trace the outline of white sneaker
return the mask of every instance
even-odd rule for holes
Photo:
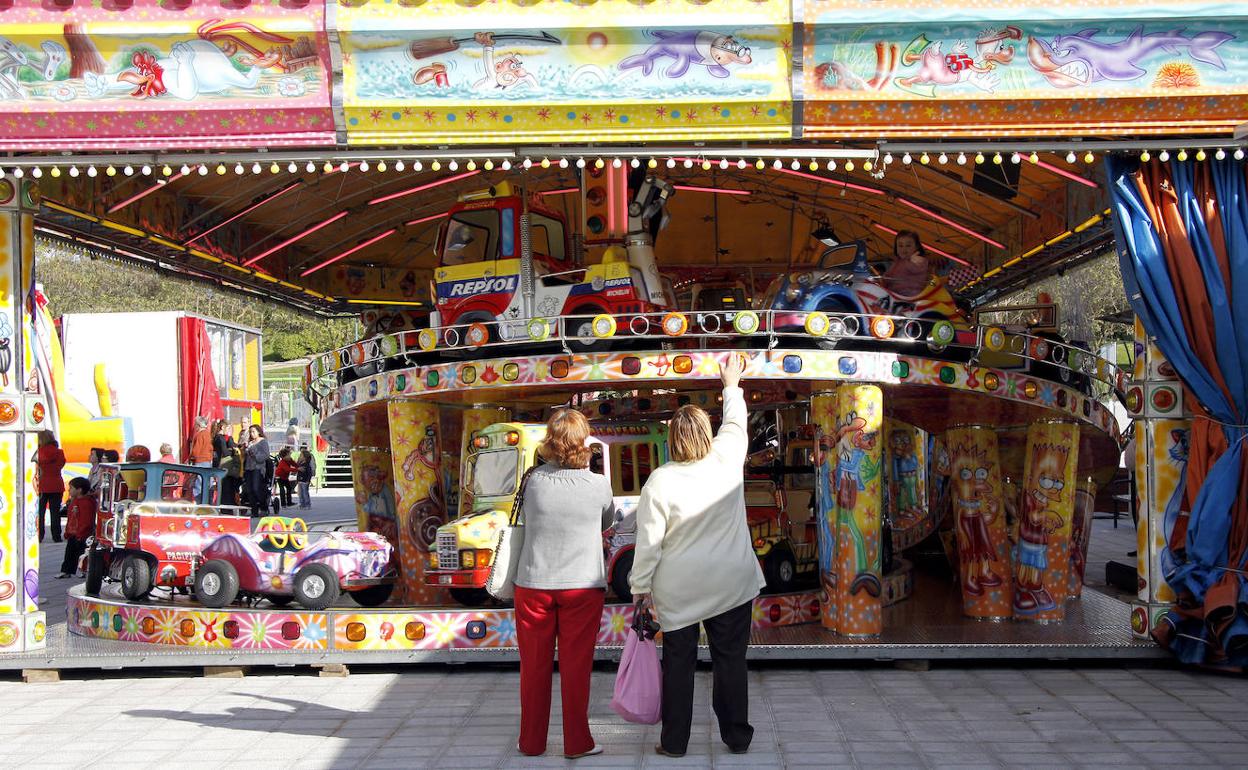
[[[595,744],[590,750],[576,754],[565,754],[565,758],[570,759],[575,759],[602,754],[603,750],[602,746]]]

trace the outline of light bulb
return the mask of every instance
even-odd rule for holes
[[[116,175],[117,171],[114,166],[110,165],[105,170],[107,175],[111,177]]]
[[[1083,160],[1084,160],[1085,164],[1090,164],[1094,162],[1095,158],[1094,154],[1089,150],[1084,156]]]
[[[345,160],[339,164],[338,169],[339,173],[344,173],[348,171],[351,165]]]
[[[891,165],[894,161],[893,157],[890,151],[884,155],[883,161],[885,165]]]
[[[721,158],[718,165],[721,170],[725,170],[729,167],[729,163],[726,158]]]
[[[925,166],[930,164],[930,156],[925,152],[920,155],[920,163]]]
[[[504,159],[501,164],[501,169],[508,172],[512,167],[512,162],[508,159]]]
[[[1033,151],[1030,155],[1028,159],[1030,163],[1035,164],[1039,163],[1039,157],[1037,153]]]
[[[532,168],[532,160],[526,156],[522,163],[522,167],[526,170]]]
[[[844,164],[844,168],[847,172],[851,172],[854,170],[855,166],[852,159],[847,159]],[[842,192],[844,189],[842,187]]]
[[[666,162],[666,167],[669,169],[675,168],[676,162],[674,158],[668,158]]]
[[[466,165],[466,169],[470,171],[476,170],[476,165],[475,160],[469,159]]]
[[[189,175],[191,171],[189,166],[187,164],[183,164],[179,170],[182,176]]]
[[[565,157],[559,159],[558,164],[560,168],[566,168],[570,165],[568,159]]]
[[[835,171],[837,167],[837,163],[835,159],[829,159],[825,166],[828,171]]]
[[[439,159],[434,159],[430,165],[431,170],[435,171],[439,171],[441,168],[441,163]],[[544,169],[549,167],[549,161],[544,159],[543,164]]]
[[[50,170],[50,175],[54,178],[60,178],[61,174],[60,168],[57,166],[53,166]]]
[[[543,169],[547,169],[551,166],[551,162],[548,158],[544,157],[540,164]]]
[[[1170,158],[1170,154],[1167,150],[1163,149],[1158,155],[1158,159],[1162,162],[1168,162]]]
[[[818,170],[818,162],[812,159],[808,165],[808,169],[813,172]]]
[[[308,173],[314,173],[316,168],[313,161],[308,161],[305,167],[305,171]],[[237,172],[241,174],[241,171]]]
[[[747,162],[742,158],[737,161],[737,168],[740,170],[744,170],[747,166]]]
[[[492,159],[486,159],[483,164],[484,169],[488,171],[493,170],[495,165]],[[384,161],[379,166],[379,170],[384,170]]]
[[[77,178],[80,172],[76,166],[71,166],[69,169],[69,175],[72,177]]]
[[[995,152],[992,161],[994,165],[1000,165],[1003,161],[1002,155],[998,152]]]
[[[236,163],[233,170],[236,175],[240,175],[244,174],[245,170],[241,163]]]
[[[1141,152],[1139,157],[1142,162],[1148,162],[1151,158],[1151,153],[1146,149]]]
[[[685,159],[683,162],[683,168],[690,169],[693,165],[693,161],[690,159]]]
[[[88,166],[87,172],[88,176],[93,178],[97,176],[98,172],[95,166]]]
[[[765,163],[760,157],[755,163],[755,169],[762,171],[765,167]]]
[[[1072,164],[1076,162],[1076,156],[1073,151],[1069,151],[1065,157],[1067,163]]]
[[[965,153],[960,152],[957,157],[956,161],[958,165],[964,165],[968,162]]]
[[[333,169],[333,165],[330,161],[326,161],[322,167],[322,171],[327,174],[332,173]]]
[[[946,153],[942,151],[938,157],[937,160],[940,165],[945,165],[948,161],[948,157]]]
[[[776,159],[773,163],[773,169],[777,170],[781,170],[783,167],[782,160]]]
[[[272,162],[269,168],[269,172],[272,174],[277,174],[280,172],[280,168],[277,162]]]
[[[701,164],[701,169],[708,172],[711,168],[711,164],[709,160],[703,160]]]
[[[1188,158],[1188,154],[1186,149],[1180,149],[1176,157],[1181,162],[1185,162]]]
[[[1237,148],[1233,155],[1234,159],[1238,161],[1244,159],[1245,155],[1243,148]]]
[[[163,176],[167,177],[171,176],[173,172],[171,167],[168,165],[164,165],[161,170]],[[94,172],[90,174],[94,177]],[[93,171],[93,167],[91,170]]]
[[[795,159],[790,164],[790,168],[793,170],[800,170],[801,166],[800,162]]]
[[[873,167],[872,161],[868,160],[864,160],[862,164],[863,171],[871,171]]]
[[[206,176],[208,173],[208,167],[204,164],[200,164],[197,169],[197,173],[201,176]]]
[[[412,171],[417,172],[423,170],[423,163],[419,159],[412,161]]]
[[[7,172],[2,168],[4,167],[0,167],[0,179],[4,179],[7,174]]]
[[[612,160],[612,168],[622,168],[622,163],[621,158],[617,157]]]
[[[287,172],[292,174],[297,173],[298,168],[295,162],[291,161],[287,167]]]
[[[576,167],[579,169],[583,169],[586,167],[586,163],[585,158],[581,157],[576,160]]]
[[[1206,151],[1202,148],[1196,152],[1195,157],[1196,161],[1202,161],[1206,160],[1207,156]]]
[[[35,178],[42,178],[43,173],[40,167],[37,166],[32,169],[31,175]]]
[[[1215,154],[1215,159],[1219,161],[1225,160],[1226,156],[1225,150],[1223,148],[1219,148]]]
[[[635,157],[630,160],[630,167],[634,169],[640,167],[640,162],[638,158]]]
[[[125,176],[131,176],[134,174],[134,170],[131,165],[127,164],[127,165],[123,167],[123,172]]]
[[[259,162],[253,162],[251,169],[251,174],[259,174],[262,172],[262,168]],[[327,172],[332,171],[332,165],[327,162]]]
[[[24,170],[20,167],[16,167],[13,171],[13,176],[16,178],[22,178],[24,175]]]
[[[656,159],[650,158],[647,162],[647,168],[652,169],[656,168],[658,164]]]
[[[218,164],[215,169],[216,175],[223,175],[227,173],[226,167],[222,164]]]
[[[1019,153],[1015,152],[1010,156],[1011,163],[1016,165],[1021,162],[1021,157]]]
[[[370,169],[370,165],[366,160],[362,160],[359,166],[359,170],[362,172],[368,172]]]
[[[909,152],[905,152],[902,157],[902,163],[905,165],[910,165],[913,159]]]
[[[457,171],[459,166],[457,160],[453,159],[446,165],[450,171]]]

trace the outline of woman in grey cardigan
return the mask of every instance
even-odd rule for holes
[[[558,641],[565,757],[575,758],[602,753],[589,731],[588,706],[594,649],[605,597],[605,569],[603,561],[602,533],[613,521],[612,489],[606,478],[589,470],[589,423],[577,410],[561,409],[547,421],[547,435],[537,451],[546,464],[534,468],[527,478],[520,518],[525,528],[524,544],[519,557],[515,582],[515,613],[521,665],[521,725],[518,748],[525,755],[543,755],[547,744],[555,646]]]

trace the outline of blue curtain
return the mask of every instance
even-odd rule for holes
[[[1197,493],[1178,563],[1166,578],[1180,598],[1175,612],[1171,613],[1158,636],[1183,662],[1248,665],[1248,594],[1244,572],[1248,555],[1248,474],[1245,463],[1245,425],[1248,421],[1248,200],[1243,163],[1231,159],[1143,164],[1134,159],[1111,157],[1107,161],[1123,282],[1132,308],[1200,406],[1192,440],[1205,435],[1213,439],[1195,449],[1205,460],[1188,464],[1188,483]]]

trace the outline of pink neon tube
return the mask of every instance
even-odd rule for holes
[[[249,266],[315,232],[347,216],[348,212],[344,210],[318,224],[311,227],[256,256],[243,263],[243,266]]]

